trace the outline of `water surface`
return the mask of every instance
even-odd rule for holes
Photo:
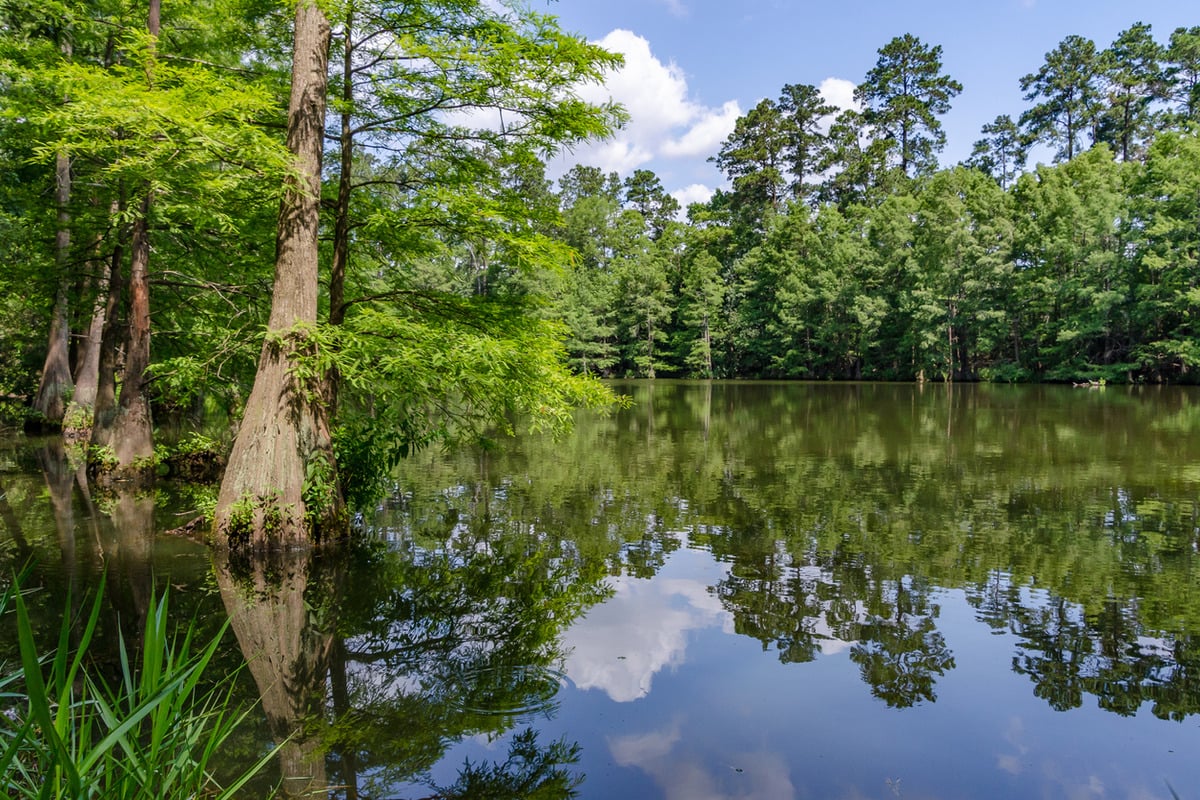
[[[609,417],[584,416],[564,440],[528,438],[458,453],[424,452],[402,466],[394,499],[364,519],[363,543],[343,557],[281,559],[271,564],[210,563],[206,550],[160,533],[197,501],[195,487],[164,487],[152,495],[91,497],[48,443],[10,442],[3,456],[0,549],[9,565],[35,556],[49,632],[64,582],[82,591],[107,570],[116,625],[130,626],[152,587],[172,584],[180,615],[199,613],[206,626],[234,617],[222,664],[240,672],[239,694],[263,709],[239,740],[242,758],[291,733],[290,745],[273,776],[292,792],[380,798],[565,796],[572,786],[582,798],[1147,797],[1193,796],[1200,785],[1200,563],[1200,392],[1181,389],[841,384],[659,383],[618,384],[634,405]]]

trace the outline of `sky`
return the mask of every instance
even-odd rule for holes
[[[580,147],[549,165],[552,179],[577,162],[628,175],[640,167],[656,172],[667,190],[684,203],[702,201],[727,183],[708,158],[716,154],[737,119],[764,98],[777,99],[784,84],[805,83],[820,87],[830,101],[844,107],[852,102],[853,88],[877,62],[878,50],[893,38],[910,32],[927,45],[941,45],[944,71],[965,87],[942,120],[948,141],[939,161],[948,166],[968,157],[983,125],[1004,113],[1016,118],[1028,106],[1019,87],[1019,78],[1040,68],[1048,52],[1070,34],[1088,36],[1102,50],[1136,21],[1151,24],[1156,40],[1165,44],[1174,28],[1200,26],[1200,3],[1189,0],[852,0],[528,0],[534,9],[557,16],[562,28],[625,54],[625,68],[608,76],[604,87],[586,87],[583,95],[594,100],[613,98],[625,105],[631,120],[611,141]]]

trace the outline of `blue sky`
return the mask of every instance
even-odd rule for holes
[[[626,53],[625,73],[610,76],[606,89],[594,89],[596,96],[614,96],[633,114],[630,124],[613,141],[577,150],[565,163],[588,163],[626,175],[639,166],[656,171],[667,189],[686,201],[701,200],[724,180],[706,158],[715,154],[737,118],[765,97],[776,98],[786,82],[819,85],[836,101],[848,102],[854,86],[876,62],[878,49],[895,36],[911,32],[928,45],[942,45],[945,71],[965,86],[943,121],[948,140],[940,162],[951,165],[968,156],[982,126],[1004,112],[1016,118],[1027,106],[1018,85],[1020,77],[1041,67],[1045,54],[1071,33],[1090,37],[1100,49],[1108,46],[1120,31],[1139,21],[1151,24],[1157,40],[1165,44],[1175,27],[1200,25],[1200,5],[1193,0],[941,0],[825,0],[530,0],[534,8],[557,15],[563,28]],[[565,167],[552,164],[551,175]]]

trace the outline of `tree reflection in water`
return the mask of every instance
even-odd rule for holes
[[[347,798],[389,796],[561,798],[570,796],[581,778],[569,768],[578,760],[578,746],[564,741],[541,742],[532,727],[513,732],[505,760],[464,764],[454,782],[440,785],[429,772],[452,743],[473,735],[495,740],[555,710],[562,657],[558,642],[561,631],[606,592],[599,567],[589,569],[560,540],[505,537],[484,524],[465,527],[447,519],[433,521],[439,538],[398,548],[370,542],[335,552],[277,554],[250,560],[222,557],[216,561],[217,582],[276,740],[288,739],[279,759],[284,788],[290,796],[316,796],[330,791]]]

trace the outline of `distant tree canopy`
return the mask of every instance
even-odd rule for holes
[[[737,121],[734,130],[711,159],[730,181],[706,203],[694,205],[671,237],[620,237],[634,205],[597,184],[584,196],[575,176],[562,179],[563,240],[579,248],[575,224],[587,212],[593,233],[579,253],[604,253],[604,258],[582,257],[573,268],[573,282],[603,301],[588,315],[565,294],[558,300],[566,318],[612,321],[589,329],[573,323],[569,349],[575,366],[606,376],[770,377],[811,379],[1196,382],[1199,285],[1194,266],[1200,243],[1193,221],[1200,213],[1197,107],[1200,66],[1199,29],[1176,29],[1167,44],[1156,43],[1149,25],[1136,23],[1104,50],[1082,36],[1068,36],[1019,82],[1031,107],[994,117],[963,166],[939,169],[936,158],[945,141],[940,120],[963,87],[942,69],[941,48],[904,34],[888,43],[854,95],[861,109],[837,110],[812,85],[788,83],[777,100],[763,100]],[[618,269],[636,254],[637,264],[666,274],[625,293]],[[1054,162],[1027,172],[1029,153],[1048,150]],[[606,195],[607,223],[595,216]]]

